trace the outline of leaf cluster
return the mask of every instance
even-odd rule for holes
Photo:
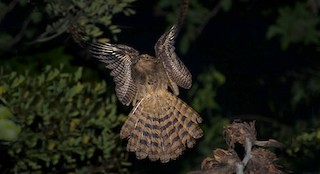
[[[269,27],[267,34],[267,38],[272,38],[276,36],[280,36],[281,45],[282,49],[287,49],[290,44],[302,43],[306,45],[311,44],[319,44],[320,35],[318,29],[319,24],[320,20],[318,15],[314,12],[312,10],[307,2],[301,3],[303,2],[297,2],[293,7],[287,6],[279,8],[278,11],[279,15],[275,23]]]
[[[19,0],[12,0],[14,1],[0,2],[0,25],[6,26],[6,30],[1,30],[0,35],[1,39],[0,43],[0,47],[6,50],[11,48],[15,45],[22,43],[35,44],[33,43],[45,42],[51,40],[68,31],[71,26],[84,27],[89,36],[94,38],[103,34],[102,30],[97,25],[103,26],[103,30],[109,31],[115,38],[117,33],[121,32],[121,29],[116,25],[112,23],[113,17],[117,14],[131,15],[136,12],[128,6],[135,0],[111,0],[113,1],[95,0],[92,1],[78,0],[65,1],[57,0],[35,1]],[[7,24],[7,20],[15,20],[16,25],[12,26]],[[22,16],[10,16],[13,14],[19,14]],[[18,13],[19,10],[22,13]]]
[[[14,173],[22,173],[26,172],[37,173],[65,173],[69,172],[84,173],[99,173],[103,172],[116,173],[126,173],[128,164],[125,149],[121,144],[117,131],[124,120],[124,116],[119,116],[116,112],[116,99],[114,95],[106,95],[106,82],[82,82],[82,70],[80,67],[75,73],[64,73],[62,67],[58,68],[54,68],[47,66],[43,73],[37,76],[31,76],[27,73],[23,74],[19,74],[14,72],[1,74],[0,79],[1,98],[6,107],[12,113],[10,119],[17,126],[21,128],[17,138],[10,141],[6,139],[6,144],[3,144],[5,151],[0,153],[8,153],[10,163],[6,166],[6,170]]]

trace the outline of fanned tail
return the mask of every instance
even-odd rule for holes
[[[155,161],[160,159],[161,162],[165,163],[180,156],[186,147],[191,148],[195,145],[197,139],[203,136],[203,132],[197,123],[202,123],[202,120],[198,113],[176,96],[167,91],[160,91],[145,97],[140,101],[137,104],[133,109],[122,127],[120,134],[121,138],[128,138],[127,150],[131,152],[135,152],[138,159],[143,159],[148,157],[150,160]]]

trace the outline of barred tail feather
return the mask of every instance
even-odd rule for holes
[[[198,124],[202,122],[202,120],[198,113],[177,97],[167,91],[161,91],[147,96],[139,102],[129,115],[122,128],[120,134],[121,138],[128,138],[127,150],[131,152],[135,152],[138,159],[148,158],[153,161],[159,160],[164,163],[169,162],[170,160],[178,158],[186,148],[186,147],[191,148],[195,145],[197,139],[201,137],[204,134]]]

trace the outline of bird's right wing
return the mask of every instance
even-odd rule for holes
[[[155,47],[156,57],[161,60],[163,65],[170,80],[171,80],[181,87],[187,89],[191,88],[192,82],[192,75],[184,64],[179,58],[176,53],[175,50],[174,44],[184,22],[184,20],[187,14],[189,4],[189,0],[182,0],[180,15],[177,21],[170,29],[170,30],[165,33],[160,37],[156,43],[154,49]],[[175,89],[172,90],[175,91]]]
[[[121,103],[125,105],[129,105],[132,101],[136,93],[137,88],[134,81],[132,71],[132,66],[138,61],[139,57],[139,52],[133,48],[125,45],[105,43],[94,43],[96,44],[91,44],[89,49],[93,56],[103,63],[107,64],[105,67],[112,70],[110,74],[113,78],[115,82],[116,87],[115,88],[116,94]]]
[[[192,82],[192,75],[184,64],[179,58],[175,52],[175,48],[174,45],[179,29],[177,25],[173,25],[170,30],[162,35],[157,42],[155,46],[156,57],[160,59],[161,60],[169,78],[174,81],[177,85],[186,89],[187,89],[191,88]]]

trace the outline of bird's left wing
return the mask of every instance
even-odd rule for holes
[[[107,64],[105,67],[112,70],[110,74],[113,78],[115,82],[115,88],[116,94],[119,100],[125,105],[129,105],[132,101],[136,93],[137,88],[134,81],[132,67],[139,59],[139,52],[135,49],[131,47],[124,45],[119,44],[101,43],[94,43],[96,44],[91,44],[89,49],[93,56],[103,63]]]

